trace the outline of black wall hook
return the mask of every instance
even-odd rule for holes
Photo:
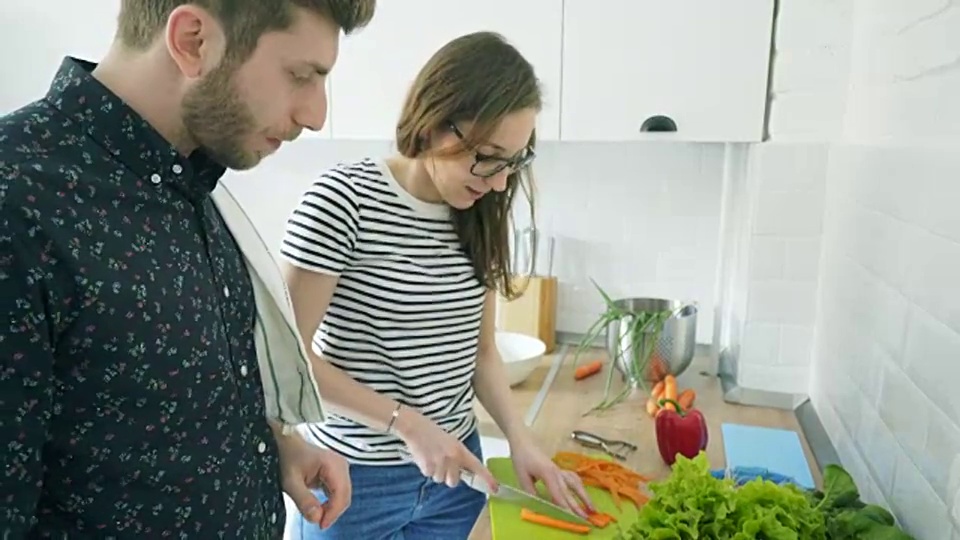
[[[660,115],[656,115],[648,118],[644,121],[640,128],[640,132],[677,132],[677,126],[674,120],[667,116]]]

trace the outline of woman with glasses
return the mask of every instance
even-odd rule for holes
[[[479,32],[455,39],[436,52],[419,73],[408,93],[396,130],[397,155],[342,164],[325,172],[304,194],[288,220],[282,247],[283,265],[301,334],[312,337],[314,369],[329,417],[324,424],[307,426],[300,432],[310,441],[340,453],[351,463],[352,505],[329,530],[321,530],[298,516],[291,517],[293,538],[324,539],[407,539],[458,540],[467,538],[485,503],[484,494],[461,481],[461,470],[475,475],[474,485],[496,487],[496,481],[482,463],[473,399],[477,397],[509,440],[514,466],[522,486],[532,491],[534,482],[541,479],[556,503],[583,515],[581,504],[592,507],[576,474],[561,471],[536,444],[511,399],[506,374],[493,337],[496,292],[511,297],[518,293],[511,280],[508,234],[512,202],[519,188],[531,196],[529,169],[534,156],[534,129],[541,102],[539,83],[530,64],[498,34]]]

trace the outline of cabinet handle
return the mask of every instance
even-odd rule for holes
[[[655,115],[646,119],[640,127],[640,132],[677,132],[677,126],[674,120],[667,116],[659,115]]]

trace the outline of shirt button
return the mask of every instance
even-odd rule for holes
[[[228,287],[226,286],[224,286],[223,291],[224,296],[227,298],[231,297],[230,296],[230,291]]]
[[[257,447],[258,453],[262,454],[266,452],[267,446],[265,442],[260,442]]]
[[[248,374],[248,369],[246,365],[242,365],[240,368],[240,372],[241,376],[246,377]]]
[[[277,520],[277,515],[276,513],[272,513],[270,517],[270,520],[271,524],[276,524]]]
[[[173,164],[172,169],[173,173],[178,175],[182,173],[183,169],[183,167],[179,164]]]
[[[155,173],[151,175],[150,180],[153,184],[160,184],[162,181],[161,175]]]

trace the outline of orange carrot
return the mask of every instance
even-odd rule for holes
[[[646,407],[647,413],[651,416],[655,416],[659,409],[659,407],[654,397],[650,397],[647,401]]]
[[[677,391],[677,381],[673,375],[667,375],[664,379],[664,393],[661,399],[676,401],[678,396]],[[674,404],[669,402],[663,405],[664,409],[676,410]]]
[[[536,513],[526,508],[521,508],[521,519],[533,523],[584,535],[590,533],[590,527],[560,520]]]
[[[677,399],[677,402],[681,407],[684,410],[690,409],[692,407],[696,397],[696,392],[692,389],[686,389],[680,393]]]
[[[570,452],[558,452],[552,459],[560,468],[576,472],[585,485],[596,487],[609,491],[616,507],[621,509],[621,498],[625,498],[631,501],[639,508],[647,502],[648,498],[640,492],[640,482],[648,482],[649,479],[622,465],[605,459],[594,458],[581,454]]]
[[[590,376],[597,373],[602,369],[602,363],[599,359],[594,361],[580,366],[576,368],[575,373],[575,379],[580,380]]]
[[[616,520],[612,515],[601,512],[597,512],[593,513],[589,513],[587,517],[588,521],[595,526],[600,528],[604,528],[612,522],[615,522]]]
[[[650,415],[655,416],[661,409],[660,400],[664,398],[665,386],[664,381],[659,381],[654,387],[651,393],[652,400],[656,408],[652,414]]]

